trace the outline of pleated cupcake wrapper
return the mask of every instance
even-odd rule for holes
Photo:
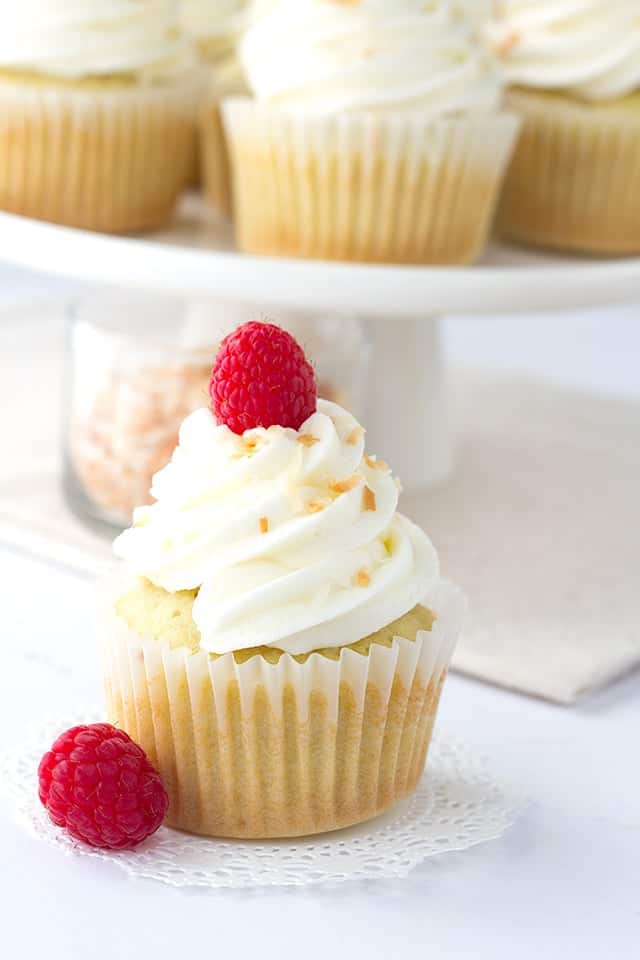
[[[520,123],[515,115],[504,113],[434,119],[367,114],[359,116],[307,117],[291,114],[242,97],[225,100],[223,110],[232,167],[237,241],[241,249],[255,253],[367,261],[417,263],[465,263],[474,260],[484,248],[494,214],[498,193]]]
[[[640,251],[640,102],[633,108],[584,104],[564,98],[517,91],[509,94],[509,105],[523,116],[523,129],[505,183],[498,219],[500,231],[510,238],[537,245],[598,253],[631,253]]]
[[[222,119],[221,102],[227,96],[235,96],[246,93],[246,84],[243,78],[235,75],[229,76],[221,75],[217,69],[217,60],[215,56],[209,62],[209,66],[206,73],[207,81],[198,105],[197,127],[198,131],[198,156],[197,179],[193,178],[190,182],[203,187],[208,204],[220,217],[228,220],[232,218],[233,211],[231,173],[225,132]]]
[[[259,655],[239,664],[231,653],[214,660],[203,652],[193,654],[184,648],[172,650],[155,640],[140,637],[111,612],[104,619],[107,701],[110,720],[123,727],[146,751],[161,773],[170,795],[169,823],[185,830],[209,835],[259,838],[304,835],[338,828],[373,817],[413,790],[422,773],[444,678],[461,628],[465,602],[458,589],[443,581],[428,602],[437,617],[431,631],[421,631],[414,642],[397,636],[390,647],[373,644],[367,657],[345,647],[336,661],[313,653],[304,664],[285,654],[273,665]]]
[[[201,125],[201,119],[204,106],[212,100],[219,99],[214,93],[214,75],[211,65],[204,60],[198,70],[196,94],[193,100],[193,107],[191,115],[194,129],[194,143],[185,183],[188,188],[198,189],[203,186],[204,178],[204,152],[203,133]]]
[[[233,211],[232,186],[230,165],[226,138],[223,123],[220,102],[212,90],[201,106],[199,127],[202,182],[209,205],[223,218],[230,219]]]
[[[166,221],[171,215],[177,197],[186,180],[196,145],[195,109],[199,80],[192,78],[146,87],[92,88],[66,87],[49,84],[31,85],[0,81],[0,208],[10,212],[80,228],[117,232],[155,227]]]

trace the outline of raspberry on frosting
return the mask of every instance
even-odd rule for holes
[[[65,828],[71,836],[91,846],[106,849],[130,849],[152,835],[163,822],[168,806],[168,795],[160,777],[142,749],[124,732],[106,723],[75,726],[60,735],[42,759],[38,768],[39,796],[54,824]]]
[[[317,409],[317,387],[314,371],[297,341],[287,332],[272,324],[253,321],[241,326],[223,340],[216,358],[209,385],[212,411],[219,424],[226,424],[236,435],[257,427],[267,428],[274,425],[298,429]]]

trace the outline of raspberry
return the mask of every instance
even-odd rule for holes
[[[239,327],[222,341],[213,369],[209,386],[212,411],[218,423],[225,424],[235,433],[240,434],[249,429],[277,425],[297,429],[316,410],[317,390],[314,372],[298,343],[289,333],[272,324],[253,321]]]
[[[38,767],[39,796],[54,824],[65,828],[75,838],[91,846],[108,849],[126,849],[134,847],[156,831],[164,819],[168,806],[168,796],[160,777],[142,750],[125,732],[105,723],[72,727],[58,737],[49,751],[44,755]]]

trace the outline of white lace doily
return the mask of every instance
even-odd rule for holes
[[[150,878],[175,886],[221,887],[296,886],[360,879],[404,878],[416,865],[433,855],[464,849],[497,838],[510,827],[524,804],[524,795],[495,778],[486,762],[463,743],[436,737],[431,747],[426,774],[414,796],[378,819],[352,828],[316,837],[281,841],[240,841],[207,839],[182,833],[164,827],[135,851],[113,852],[97,850],[81,845],[51,823],[37,796],[37,768],[40,758],[60,732],[77,723],[90,723],[101,719],[97,713],[42,722],[37,735],[10,754],[0,758],[0,785],[13,799],[17,816],[32,833],[68,854],[90,856],[115,863],[132,876]]]

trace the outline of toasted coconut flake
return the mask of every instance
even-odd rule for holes
[[[354,584],[360,587],[365,588],[369,586],[371,582],[371,578],[369,572],[364,568],[360,568],[356,574],[354,578]]]
[[[511,53],[521,42],[521,37],[519,33],[515,31],[510,31],[496,46],[496,52],[498,55],[505,56]]]
[[[269,521],[268,517],[261,517],[259,521],[260,533],[264,534],[268,533],[269,529]]]
[[[238,452],[232,455],[232,459],[240,459],[246,457],[250,457],[258,451],[262,445],[261,440],[257,437],[243,437],[240,438],[240,448]]]
[[[350,445],[356,445],[361,437],[364,435],[364,429],[360,426],[356,426],[349,434],[346,439],[346,443]]]
[[[332,502],[330,498],[317,498],[309,501],[307,505],[307,511],[310,513],[317,513],[323,511],[326,507],[330,506]]]
[[[360,475],[355,474],[347,480],[341,481],[334,481],[329,484],[329,489],[333,492],[337,494],[345,493],[353,489],[360,484],[361,480]]]
[[[304,447],[309,448],[316,444],[316,443],[320,442],[319,438],[315,437],[311,434],[302,434],[297,437],[299,443],[303,445]]]
[[[376,510],[376,497],[374,491],[367,485],[365,485],[362,495],[362,509],[364,512]]]
[[[364,460],[368,467],[375,470],[388,470],[389,468],[388,464],[384,460],[375,458],[365,454]]]

